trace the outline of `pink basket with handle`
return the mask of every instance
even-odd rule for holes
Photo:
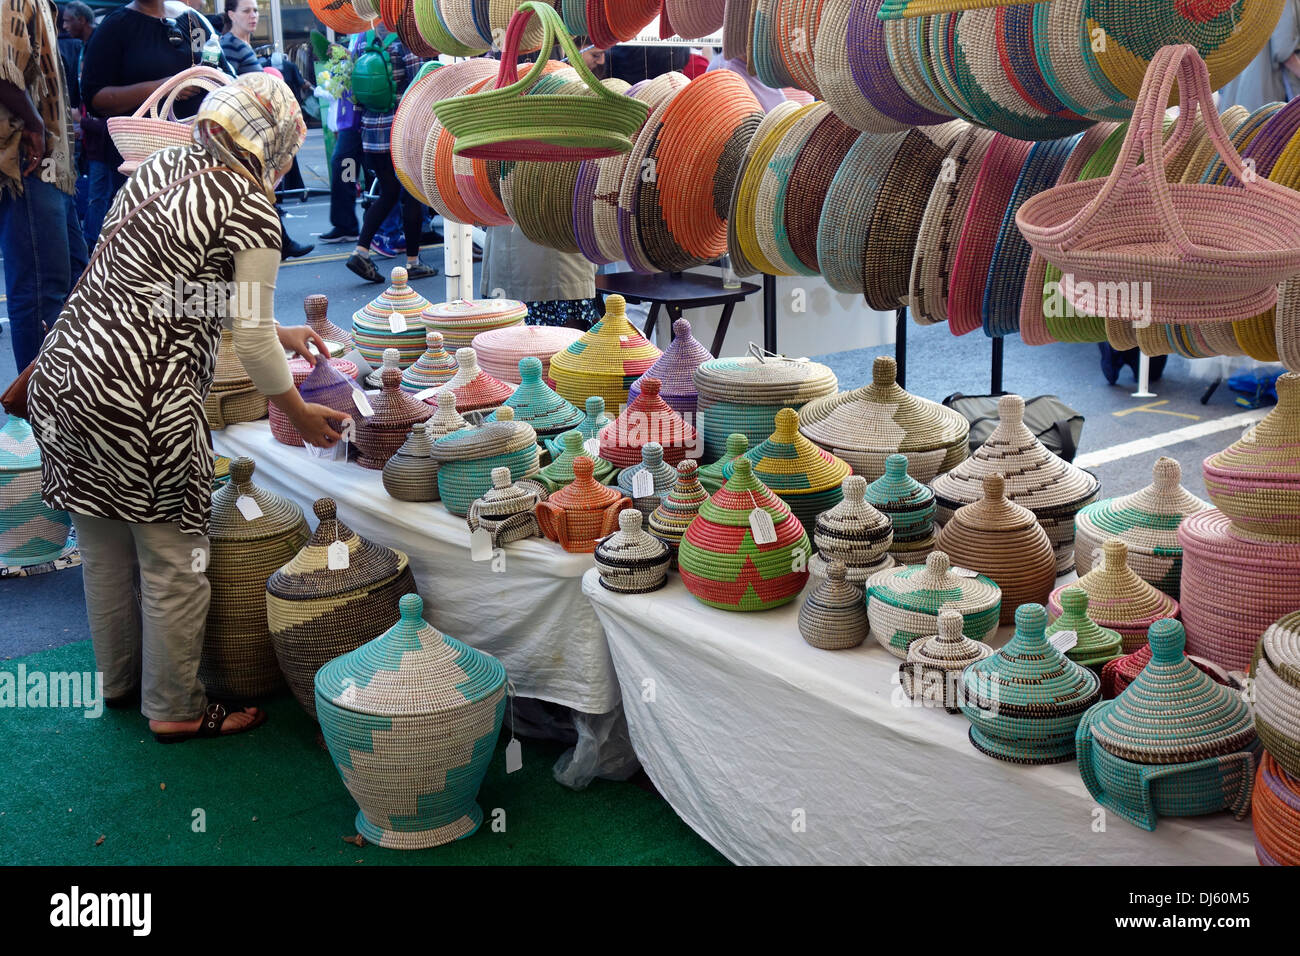
[[[118,168],[123,174],[130,174],[153,153],[163,148],[188,145],[192,142],[193,120],[178,120],[174,112],[174,104],[180,91],[196,86],[209,92],[229,83],[230,79],[224,72],[205,66],[195,66],[183,71],[160,85],[131,116],[107,118],[107,127],[114,144],[125,160]]]
[[[1032,247],[1063,272],[1062,293],[1080,313],[1138,322],[1205,322],[1249,318],[1275,306],[1278,283],[1300,272],[1300,193],[1246,170],[1214,109],[1207,67],[1192,45],[1164,46],[1151,60],[1123,147],[1109,179],[1077,182],[1052,188],[1025,202],[1017,214],[1017,224]],[[1166,161],[1189,143],[1198,110],[1203,114],[1208,134],[1238,185],[1167,182]],[[1179,88],[1179,115],[1168,141],[1162,139],[1164,112],[1176,80]]]

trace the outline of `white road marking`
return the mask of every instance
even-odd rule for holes
[[[1077,456],[1074,463],[1080,467],[1093,467],[1200,438],[1223,431],[1247,428],[1267,415],[1271,406],[1194,424],[1101,449]]]

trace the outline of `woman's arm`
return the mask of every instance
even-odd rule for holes
[[[274,317],[274,290],[280,259],[278,250],[263,248],[239,251],[234,254],[236,289],[232,333],[236,354],[254,385],[281,409],[306,440],[319,447],[330,447],[342,437],[332,423],[351,420],[324,406],[305,403],[294,386]]]

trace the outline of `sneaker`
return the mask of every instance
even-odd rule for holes
[[[368,258],[354,252],[346,262],[346,267],[355,274],[372,283],[382,283],[384,279],[372,261]]]
[[[414,264],[408,264],[406,267],[408,280],[422,279],[437,276],[440,272],[421,261]]]
[[[372,242],[370,248],[373,253],[385,258],[391,258],[405,254],[405,247],[404,243],[393,243],[381,236],[376,236]]]
[[[325,244],[334,244],[348,242],[355,243],[359,238],[358,233],[350,233],[337,229],[331,229],[330,231],[323,233],[318,236],[318,242]]]
[[[303,244],[291,239],[282,248],[281,257],[282,261],[294,258],[302,257],[307,255],[315,248],[314,244]]]

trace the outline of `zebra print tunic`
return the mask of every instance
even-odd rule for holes
[[[250,180],[225,169],[202,174],[174,187],[138,211],[102,251],[72,295],[45,342],[29,384],[29,412],[42,454],[43,499],[52,508],[135,523],[179,522],[184,533],[207,532],[213,468],[202,404],[212,382],[225,300],[204,295],[203,302],[220,301],[222,308],[195,308],[192,294],[178,304],[173,290],[221,289],[234,278],[233,253],[247,249],[280,247],[280,223],[272,205]],[[104,223],[103,235],[153,191],[195,169],[218,167],[216,159],[199,145],[162,150],[143,163],[119,193]]]

